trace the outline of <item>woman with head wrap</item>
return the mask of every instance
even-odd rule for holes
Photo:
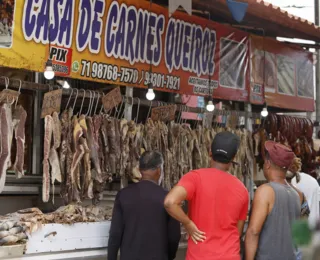
[[[301,170],[302,162],[301,164],[301,159],[297,157],[295,157],[292,164],[286,174],[286,178],[288,183],[296,190],[299,195],[301,203],[301,217],[303,217],[308,218],[310,214],[310,209],[306,198],[304,194],[292,184],[292,180],[295,176],[297,180],[297,183],[299,183],[300,179],[298,174]]]

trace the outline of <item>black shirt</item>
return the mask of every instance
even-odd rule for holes
[[[164,200],[167,193],[163,188],[150,181],[142,181],[136,184],[133,184],[119,192],[116,197],[113,213],[108,246],[108,260],[117,260],[118,251],[120,247],[120,260],[174,260],[180,239],[180,224],[169,216],[164,207]]]

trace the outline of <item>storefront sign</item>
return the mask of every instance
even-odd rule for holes
[[[155,121],[171,121],[175,119],[175,115],[177,107],[176,105],[167,105],[169,106],[164,106],[153,108],[151,114],[151,119]]]
[[[48,115],[50,115],[54,112],[60,113],[61,105],[62,93],[62,89],[58,89],[58,90],[51,91],[44,94],[43,102],[42,107],[41,114],[41,118],[43,118]]]
[[[182,95],[181,100],[182,98],[182,103],[188,107],[192,107],[205,108],[205,102],[204,97],[198,96]],[[193,120],[202,120],[203,118],[203,114],[199,114],[190,112],[188,111],[183,111],[181,117],[182,119]]]
[[[314,84],[313,65],[312,54],[301,49],[292,47],[274,40],[266,38],[251,36],[251,82],[250,99],[251,103],[264,104],[263,93],[265,98],[265,102],[270,106],[305,111],[314,111]]]
[[[215,98],[220,99],[248,101],[249,74],[248,65],[248,34],[233,28],[180,12],[176,12],[169,18],[167,9],[152,3],[151,11],[149,2],[133,0],[113,1],[96,0],[92,1],[80,0],[26,0],[12,1],[16,5],[10,9],[16,12],[11,14],[5,34],[0,36],[1,57],[0,65],[42,72],[49,56],[53,61],[53,66],[58,75],[100,82],[146,88],[151,82],[155,90],[207,96],[213,92]],[[51,45],[49,52],[49,36]]]
[[[119,86],[116,88],[112,90],[108,93],[102,97],[102,102],[104,109],[104,110],[106,113],[108,112],[122,102],[122,97]]]
[[[0,101],[3,102],[9,103],[11,104],[17,100],[20,94],[20,92],[9,89],[5,89],[0,92]]]

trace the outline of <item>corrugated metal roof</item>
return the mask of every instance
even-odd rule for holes
[[[320,42],[320,28],[313,23],[309,21],[291,14],[277,6],[273,5],[270,3],[260,0],[243,0],[240,2],[245,2],[249,4],[245,19],[239,24],[242,25],[258,28],[263,28],[266,36],[277,37],[275,36],[293,38],[298,38]],[[209,1],[199,0],[193,0],[193,8],[210,11],[213,15],[213,16],[232,24],[238,24],[233,19],[227,5],[226,0],[214,0]]]

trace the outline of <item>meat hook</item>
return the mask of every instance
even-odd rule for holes
[[[118,112],[116,116],[117,119],[120,119],[121,112],[123,107],[124,101],[124,99],[122,99],[120,107]]]
[[[84,100],[86,96],[86,90],[84,89],[79,89],[82,90],[84,92],[81,105],[80,110],[78,115],[80,116],[81,115],[84,102]]]
[[[121,114],[120,119],[124,118],[125,111],[125,107],[123,111]]]
[[[179,113],[177,119],[177,123],[179,123],[179,119],[182,113],[182,109],[183,109],[182,105],[179,106],[180,110],[179,108]]]
[[[124,118],[126,108],[124,108],[122,113],[121,114],[120,118]],[[129,105],[128,99],[123,97],[122,98],[122,99],[124,103],[128,103]]]
[[[88,110],[87,108],[87,113],[84,115],[88,116],[89,114],[89,110],[91,105],[92,95],[92,91],[91,90],[87,90],[90,94],[89,101]]]
[[[185,123],[183,122],[188,120],[184,118],[183,119],[181,115],[181,122],[179,122],[183,125]],[[183,110],[184,113],[187,112],[187,106],[185,106]]]
[[[118,114],[118,104],[117,106],[114,99],[112,96],[114,108],[115,110],[113,118],[114,117],[115,119],[117,112]],[[113,110],[114,109],[110,110],[110,117],[111,115]]]
[[[91,103],[89,115],[93,116],[92,115],[92,111],[95,100],[96,95],[96,91],[93,91],[93,99]]]
[[[5,88],[8,89],[10,82],[9,78],[4,76],[1,78],[4,78],[5,82]]]
[[[67,109],[69,104],[72,96],[73,94],[73,89],[71,89],[71,93],[68,100],[67,104],[65,108],[66,111]]]
[[[95,91],[91,91],[93,92],[93,98],[91,103],[90,101],[90,108],[89,106],[90,111],[89,109],[90,113],[89,111],[89,117],[91,115],[92,117],[92,110],[95,99],[96,93]]]
[[[97,110],[97,109],[100,98],[100,94],[98,91],[98,96],[95,108],[94,113],[95,115]]]
[[[140,108],[140,100],[138,97],[138,101],[137,114],[135,120],[136,125],[138,121],[139,112]]]
[[[51,91],[53,90],[53,86],[51,84],[47,84],[50,92]]]
[[[20,93],[22,85],[22,81],[20,79],[19,81],[19,87],[18,92],[19,94],[16,100],[15,104],[15,108],[16,108],[20,94],[21,92]]]
[[[9,78],[7,77],[1,77],[4,78],[5,82],[5,88],[8,89],[10,82]],[[7,103],[9,103],[8,100],[8,96],[7,99]]]
[[[186,124],[187,122],[187,118],[185,118],[183,122],[183,124]],[[189,108],[190,107],[186,106],[186,112],[189,112]],[[200,114],[197,114],[197,119],[199,115]]]
[[[218,119],[217,116],[218,115],[216,115],[213,120],[213,128],[216,129],[217,127],[217,122],[218,124],[217,119]]]
[[[72,110],[74,111],[75,105],[78,97],[79,91],[78,89],[75,89],[77,92],[73,106]]]
[[[195,129],[196,128],[197,130],[199,123],[200,120],[197,120],[196,123]]]
[[[153,102],[151,101],[150,100],[149,112],[148,110],[147,119],[148,119],[150,115],[152,107]]]
[[[180,121],[179,124],[182,124],[183,120],[183,113],[181,113]],[[183,108],[183,112],[186,112],[186,107],[184,104]]]
[[[100,109],[100,114],[102,114],[104,106],[103,105],[103,101]],[[103,94],[102,92],[102,99],[105,95],[104,92]]]
[[[184,111],[184,105],[182,105],[180,111],[180,113],[179,118],[177,123],[180,124],[181,122],[182,114]]]
[[[100,95],[99,91],[96,91],[97,97],[96,103],[94,109],[92,107],[93,111],[93,115],[97,114],[96,113],[96,112],[98,105],[100,97]]]

